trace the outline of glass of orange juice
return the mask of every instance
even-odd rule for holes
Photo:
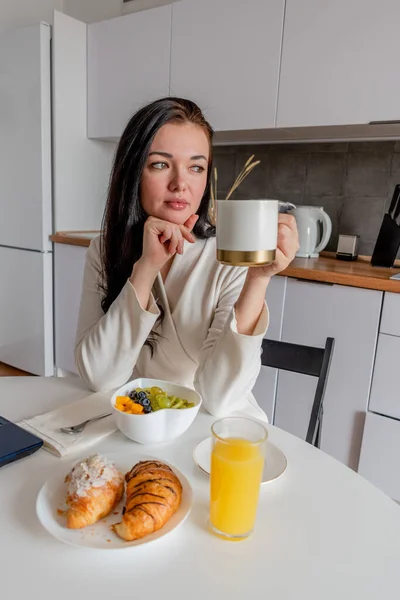
[[[266,443],[268,434],[266,429],[261,423],[246,418],[232,417],[218,420],[212,425],[212,437],[213,441],[211,458],[210,523],[212,531],[221,537],[232,540],[238,540],[246,538],[252,533],[255,521],[264,464]]]

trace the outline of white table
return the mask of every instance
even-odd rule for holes
[[[209,478],[193,463],[192,452],[196,444],[208,435],[213,418],[200,412],[193,426],[176,442],[158,448],[159,456],[175,465],[187,475],[194,489],[194,507],[187,521],[169,535],[152,544],[124,550],[93,550],[69,546],[51,537],[38,521],[35,511],[36,496],[45,479],[60,466],[60,459],[42,450],[32,456],[0,469],[0,553],[1,597],[13,599],[26,598],[48,600],[131,598],[138,600],[175,599],[205,600],[211,598],[225,599],[322,600],[352,599],[373,600],[398,597],[400,587],[400,507],[362,478],[335,460],[298,439],[273,427],[269,427],[270,439],[282,448],[288,459],[288,468],[281,478],[262,487],[256,532],[246,541],[233,543],[217,539],[206,530]],[[0,378],[0,414],[14,421],[86,396],[88,392],[78,380],[30,378]],[[103,441],[95,450],[132,455],[132,464],[140,447],[118,432]]]

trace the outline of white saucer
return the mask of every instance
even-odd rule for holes
[[[262,484],[269,482],[276,479],[283,474],[287,466],[287,459],[283,452],[275,445],[271,442],[267,440],[266,451],[266,459],[263,472],[262,480]],[[199,443],[194,450],[193,455],[194,461],[199,468],[209,475],[210,471],[212,444],[212,437],[208,437]]]

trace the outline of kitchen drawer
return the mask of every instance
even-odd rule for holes
[[[361,475],[396,501],[400,501],[400,422],[383,416],[367,413],[364,429],[358,472]]]
[[[377,349],[373,375],[369,407],[370,411],[400,419],[400,392],[398,372],[400,357],[400,337],[390,336],[392,335],[379,334]]]
[[[383,307],[380,329],[381,333],[398,336],[400,336],[400,293],[392,293],[386,292],[384,296]]]

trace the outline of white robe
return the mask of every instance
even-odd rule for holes
[[[176,254],[164,283],[159,273],[154,286],[155,300],[152,294],[146,310],[140,305],[134,288],[128,280],[105,315],[101,307],[102,291],[99,287],[101,268],[99,237],[92,241],[87,251],[75,349],[75,359],[79,374],[92,389],[105,391],[119,387],[132,378],[143,377],[162,379],[194,388],[201,394],[205,410],[218,417],[234,414],[264,420],[268,419],[251,392],[261,367],[261,344],[268,325],[268,311],[265,304],[252,336],[239,334],[236,325],[234,305],[244,284],[246,268],[224,266],[216,260],[215,238],[197,240],[193,245],[185,241],[183,255]],[[144,343],[152,330],[160,333],[153,358]],[[156,302],[162,305],[165,315],[162,325],[156,324],[159,312]]]

